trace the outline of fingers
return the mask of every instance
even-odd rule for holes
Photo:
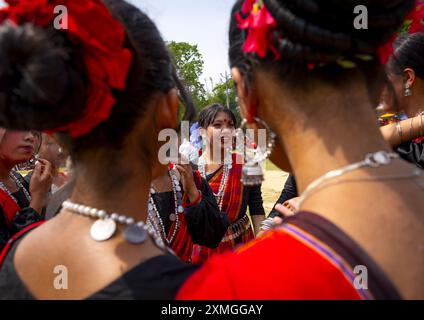
[[[43,161],[43,169],[41,177],[42,181],[43,180],[51,179],[52,177],[52,167],[51,163],[45,160],[44,159],[45,163]]]
[[[37,177],[39,177],[39,180],[43,181],[52,178],[52,166],[50,162],[44,159],[38,159],[38,163],[36,165],[34,170],[34,174],[36,173],[35,171],[37,171]]]
[[[289,216],[294,215],[294,210],[292,210],[286,206],[281,204],[277,204],[275,207],[276,210],[284,216]]]
[[[188,170],[187,165],[183,165],[177,164],[176,167],[178,171],[179,171],[181,175],[186,176],[188,176]]]
[[[37,163],[34,168],[31,180],[35,178],[36,176],[37,178],[41,176],[42,166],[40,163]]]

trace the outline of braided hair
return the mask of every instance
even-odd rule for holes
[[[241,10],[245,0],[238,0],[233,7],[230,26],[230,47],[229,54],[231,67],[237,67],[249,81],[252,69],[258,66],[266,68],[270,67],[289,83],[292,77],[298,79],[303,75],[305,79],[311,78],[310,65],[314,64],[320,66],[319,71],[314,70],[313,75],[325,76],[329,79],[335,79],[334,75],[343,73],[343,69],[338,63],[342,58],[351,61],[365,72],[376,75],[381,66],[376,58],[377,49],[389,40],[402,24],[407,13],[414,7],[415,1],[411,0],[374,0],[362,1],[361,4],[367,7],[369,20],[368,29],[355,29],[353,22],[355,17],[354,8],[360,2],[352,0],[341,1],[333,0],[318,1],[314,0],[263,0],[265,6],[276,22],[277,26],[271,31],[269,35],[274,47],[281,54],[281,58],[277,63],[273,54],[269,53],[262,59],[253,53],[244,53],[242,47],[246,37],[246,31],[239,28],[236,16],[243,15]]]

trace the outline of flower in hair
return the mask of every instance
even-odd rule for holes
[[[239,11],[236,16],[238,23],[238,27],[248,32],[247,37],[243,45],[243,52],[248,53],[256,53],[260,58],[264,58],[270,49],[274,53],[276,60],[280,59],[281,55],[275,47],[273,43],[271,31],[276,28],[277,23],[264,4],[262,0],[258,0],[254,1],[250,0],[246,0],[243,4],[241,13],[248,16],[243,18]]]
[[[199,122],[195,122],[190,128],[190,144],[198,150],[202,148],[202,140],[200,132],[200,127],[198,123]]]
[[[424,2],[421,0],[417,0],[415,5],[412,11],[407,15],[405,19],[405,23],[409,25],[408,33],[411,34],[424,31],[424,26],[423,22],[424,18]],[[380,60],[381,64],[386,64],[391,56],[394,54],[393,44],[397,37],[395,33],[390,39],[390,40],[383,45],[377,50],[377,54]]]
[[[128,74],[132,58],[130,50],[124,47],[125,36],[124,27],[111,14],[101,0],[6,0],[8,6],[0,10],[0,23],[8,21],[16,25],[22,25],[26,23],[31,23],[42,28],[52,28],[55,17],[54,8],[59,5],[66,6],[68,14],[68,28],[60,31],[66,33],[71,43],[80,48],[85,67],[88,84],[86,105],[84,115],[78,120],[62,127],[49,130],[49,133],[60,132],[68,132],[72,138],[80,137],[86,134],[102,122],[108,119],[116,101],[112,93],[112,89],[121,90],[125,89]]]
[[[406,21],[411,23],[410,25],[409,32],[410,34],[420,32],[424,30],[424,26],[423,22],[424,18],[424,2],[418,0],[415,9],[406,17]]]

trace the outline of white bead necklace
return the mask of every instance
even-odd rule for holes
[[[231,157],[228,161],[228,159],[224,160],[223,171],[223,177],[221,178],[220,185],[218,191],[218,193],[213,192],[220,210],[221,212],[222,210],[224,194],[226,189],[230,171],[232,167],[232,161]],[[206,168],[205,170],[206,163],[205,159],[202,157],[199,158],[198,167],[199,171],[201,175],[205,180],[206,178]]]
[[[12,171],[9,176],[14,181],[20,191],[21,189],[29,203],[31,202],[31,196],[24,186],[22,184],[18,177]],[[0,189],[4,190],[18,205],[18,201],[13,194],[7,187],[5,183],[0,181]]]
[[[175,212],[170,214],[169,218],[171,222],[175,223],[173,231],[170,237],[168,238],[165,225],[161,217],[160,213],[152,196],[156,191],[152,185],[150,192],[148,207],[148,217],[147,222],[155,231],[169,247],[174,240],[179,229],[181,223],[178,215],[184,213],[184,208],[182,204],[182,190],[178,178],[172,170],[167,170],[170,177],[173,191],[174,199],[174,204]]]

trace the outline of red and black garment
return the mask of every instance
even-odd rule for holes
[[[261,186],[246,187],[241,183],[242,171],[242,161],[239,154],[232,154],[232,166],[230,170],[228,180],[224,190],[224,195],[222,205],[222,212],[225,212],[231,224],[222,240],[217,248],[209,248],[205,246],[195,245],[193,249],[192,263],[204,263],[208,258],[217,253],[222,253],[235,248],[239,245],[246,243],[254,239],[254,233],[249,218],[246,214],[248,207],[250,215],[265,215],[261,190]],[[218,193],[221,181],[223,178],[223,166],[215,172],[206,177],[211,190],[216,194]]]
[[[175,237],[170,245],[171,249],[185,262],[191,262],[193,245],[197,244],[211,248],[217,248],[229,225],[228,219],[226,215],[220,212],[213,194],[207,182],[203,179],[198,171],[193,171],[194,180],[197,187],[201,194],[197,200],[190,204],[187,196],[182,197],[183,202],[184,212],[178,214],[180,223]],[[177,226],[175,220],[174,222],[169,219],[169,215],[175,212],[175,205],[173,191],[156,193],[152,194],[153,199],[159,212],[167,233],[169,240]],[[180,184],[183,193],[184,191],[183,186]]]
[[[4,190],[0,189],[0,252],[12,236],[32,224],[42,220],[42,216],[29,206],[30,204],[22,190],[19,190],[11,195],[17,200],[17,202]],[[29,193],[29,185],[22,177],[15,172],[15,174],[21,182],[23,186]]]
[[[288,218],[277,230],[268,233],[233,252],[214,256],[189,278],[180,290],[177,299],[190,300],[320,300],[400,299],[401,297],[393,284],[380,268],[356,242],[331,222],[316,214],[308,212],[302,212]],[[274,274],[266,276],[263,270],[275,270]]]

